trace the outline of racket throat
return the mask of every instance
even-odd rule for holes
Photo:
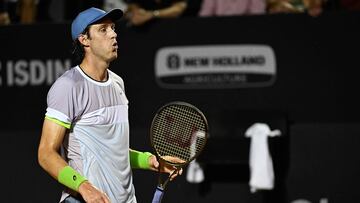
[[[178,168],[172,172],[166,179],[163,183],[162,183],[160,178],[159,177],[158,187],[160,187],[163,191],[173,175],[177,173],[182,169],[180,168]]]

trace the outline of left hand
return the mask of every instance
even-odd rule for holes
[[[151,155],[149,159],[149,162],[151,170],[158,171],[159,171],[159,167],[161,167],[159,172],[168,173],[170,177],[171,174],[170,180],[171,181],[179,175],[181,175],[183,171],[182,167],[180,170],[174,166],[162,160],[159,161],[161,162],[160,164],[155,155]],[[166,156],[163,158],[165,159],[175,163],[181,163],[186,162],[178,157]],[[174,171],[178,171],[173,174],[172,174]]]

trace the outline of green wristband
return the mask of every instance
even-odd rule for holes
[[[59,182],[66,186],[75,191],[78,191],[80,184],[87,180],[87,179],[79,174],[79,173],[69,166],[65,166],[59,173],[58,178],[58,182]]]
[[[130,150],[130,164],[132,168],[147,169],[151,168],[150,167],[149,162],[149,157],[153,154],[149,152],[141,152],[134,150]]]

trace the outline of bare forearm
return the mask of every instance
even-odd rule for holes
[[[187,3],[185,2],[179,2],[174,4],[170,7],[166,8],[153,11],[153,12],[157,12],[158,16],[155,17],[162,18],[172,18],[180,16],[183,13],[187,6]]]
[[[128,4],[127,8],[125,12],[125,13],[129,13],[133,12],[138,9],[140,9],[140,8],[137,4],[131,3],[129,4]]]
[[[57,180],[58,179],[58,175],[61,169],[68,165],[67,164],[61,156],[55,151],[43,149],[39,149],[38,158],[39,163],[41,167],[55,179]]]

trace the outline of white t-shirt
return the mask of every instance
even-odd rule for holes
[[[128,110],[128,101],[125,94],[123,80],[116,74],[108,70],[108,80],[104,82],[95,81],[84,73],[78,65],[66,72],[55,81],[48,93],[47,100],[47,109],[46,116],[58,120],[63,123],[70,125],[69,132],[65,137],[63,144],[63,155],[68,164],[89,180],[95,186],[107,194],[112,202],[117,202],[136,203],[135,190],[132,182],[132,175],[129,158],[129,133]],[[63,192],[60,202],[69,195],[65,190]]]

